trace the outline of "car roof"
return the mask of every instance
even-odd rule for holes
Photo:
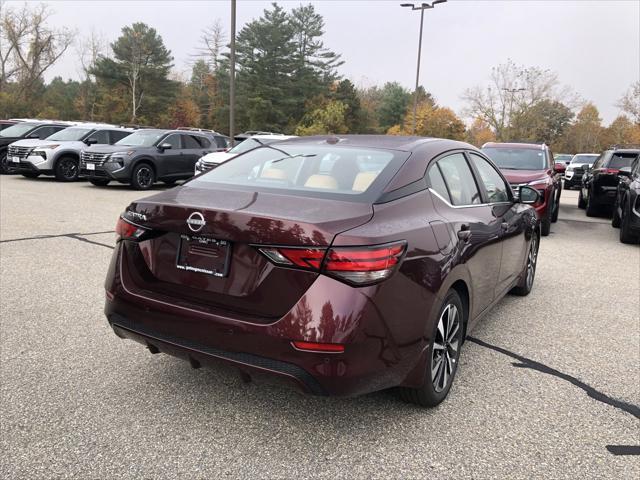
[[[428,137],[408,136],[378,135],[319,135],[317,136],[294,137],[282,142],[288,144],[311,144],[316,145],[325,143],[331,145],[364,147],[377,148],[410,152],[415,150],[425,144],[433,142],[450,142],[454,144],[464,145],[463,149],[471,146],[459,141],[448,140]],[[451,147],[454,148],[462,148],[460,147]]]
[[[590,156],[599,155],[601,154],[595,153],[578,153],[573,156]]]
[[[514,148],[529,149],[533,149],[538,150],[543,149],[547,146],[544,144],[533,143],[511,142],[487,142],[481,147],[483,148],[487,147],[498,148]]]
[[[257,135],[253,135],[247,138],[248,139],[256,139],[261,140],[259,139],[272,140],[287,140],[293,138],[298,138],[297,136],[291,135],[267,134],[269,135],[258,134]]]

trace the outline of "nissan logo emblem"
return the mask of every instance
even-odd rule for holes
[[[186,222],[190,230],[194,232],[199,232],[206,224],[203,215],[199,212],[194,212],[187,218]]]

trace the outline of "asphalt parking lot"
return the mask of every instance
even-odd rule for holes
[[[393,392],[381,392],[357,398],[316,398],[268,385],[245,384],[232,372],[190,368],[187,363],[164,355],[152,355],[139,344],[118,339],[109,328],[102,312],[104,297],[103,282],[114,242],[113,228],[118,215],[130,201],[145,195],[120,186],[98,188],[84,182],[62,184],[46,179],[29,180],[18,176],[1,176],[0,181],[0,345],[1,351],[0,478],[78,477],[83,478],[298,478],[639,478],[640,402],[640,246],[622,245],[607,218],[588,219],[577,207],[577,192],[564,192],[559,222],[552,226],[552,235],[542,239],[535,288],[529,297],[507,297],[486,317],[463,348],[460,367],[450,397],[437,409],[425,410],[401,402]]]

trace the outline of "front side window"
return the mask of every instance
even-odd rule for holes
[[[96,140],[97,144],[109,144],[109,131],[105,130],[101,130],[95,132],[88,137]]]
[[[469,205],[481,203],[481,198],[471,170],[463,154],[461,153],[456,153],[438,160],[437,164],[440,168],[449,192],[453,205]]]
[[[488,199],[490,203],[506,202],[510,201],[509,194],[509,187],[493,166],[483,158],[476,154],[470,153],[470,158],[480,175],[480,179],[484,186],[488,195]]]
[[[131,132],[118,130],[116,130],[110,132],[111,138],[111,142],[108,143],[115,143],[121,140],[130,135],[131,135]]]
[[[547,161],[544,150],[541,149],[509,147],[486,147],[481,150],[501,169],[520,170],[544,170],[548,168]]]
[[[181,147],[180,139],[180,135],[176,134],[172,134],[162,140],[161,144],[166,144],[164,143],[170,144],[172,149],[180,149]]]

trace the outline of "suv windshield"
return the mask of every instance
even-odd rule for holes
[[[0,131],[0,137],[20,137],[22,136],[32,129],[37,126],[36,124],[24,123],[19,123]]]
[[[162,137],[167,133],[165,131],[151,130],[141,130],[131,134],[115,143],[115,145],[130,146],[144,147],[148,147],[152,146]]]
[[[598,157],[599,155],[595,154],[593,155],[576,155],[572,158],[571,163],[572,164],[593,164]]]
[[[481,150],[490,157],[498,167],[502,169],[523,170],[546,170],[546,161],[544,151],[540,149],[522,148],[486,147]]]
[[[404,152],[346,147],[307,145],[288,145],[266,146],[250,151],[189,182],[190,187],[213,183],[240,186],[253,191],[264,189],[294,192],[300,195],[344,199],[366,193],[379,176],[388,181],[408,155]]]
[[[64,141],[78,141],[83,139],[87,134],[93,130],[88,128],[81,128],[71,127],[57,132],[47,138],[47,140]]]

